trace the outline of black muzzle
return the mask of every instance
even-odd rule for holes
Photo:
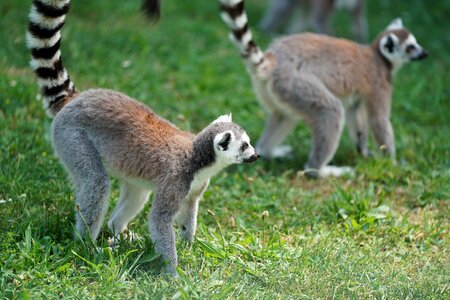
[[[418,56],[413,58],[412,61],[416,61],[426,59],[424,58],[428,57],[428,54],[426,50],[422,50],[422,51]]]
[[[251,163],[259,159],[260,157],[261,156],[257,153],[254,154],[250,157],[248,159],[244,159],[243,162],[247,163]]]

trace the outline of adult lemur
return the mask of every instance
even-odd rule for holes
[[[249,137],[242,128],[231,122],[231,116],[221,116],[196,135],[181,130],[159,116],[142,104],[116,91],[101,89],[93,89],[78,93],[62,64],[60,48],[61,29],[70,4],[70,0],[33,0],[29,17],[27,43],[32,55],[31,66],[37,76],[47,111],[54,118],[52,126],[52,137],[54,149],[69,173],[74,185],[77,205],[76,220],[77,229],[85,236],[90,234],[96,240],[107,210],[110,185],[107,171],[119,179],[121,188],[120,199],[107,224],[115,236],[126,228],[127,224],[143,207],[149,197],[150,189],[154,185],[155,195],[149,218],[150,233],[156,249],[169,263],[166,270],[176,275],[177,256],[173,223],[175,217],[181,229],[181,236],[191,242],[196,229],[198,202],[208,185],[210,178],[228,165],[254,161],[259,157],[250,143]]]
[[[306,33],[289,36],[275,40],[264,54],[253,40],[249,30],[243,0],[220,0],[221,16],[231,30],[230,38],[239,49],[249,72],[256,92],[268,115],[266,127],[257,144],[257,149],[264,157],[284,156],[290,152],[290,146],[278,146],[301,118],[311,127],[313,145],[306,166],[306,175],[313,176],[338,175],[350,169],[326,166],[336,151],[346,116],[350,133],[360,153],[367,156],[368,128],[369,123],[376,141],[387,152],[391,158],[395,160],[395,150],[394,137],[390,119],[392,88],[391,76],[404,63],[425,58],[427,54],[410,32],[404,29],[400,19],[395,20],[368,46],[362,45],[346,40],[322,35]]]

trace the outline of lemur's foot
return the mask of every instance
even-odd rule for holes
[[[315,169],[306,167],[304,172],[307,177],[312,178],[323,178],[332,176],[335,177],[339,177],[345,175],[347,175],[354,176],[354,172],[353,168],[346,166],[339,167],[335,166],[325,166],[320,169]]]
[[[354,176],[354,169],[350,167],[346,166],[339,167],[335,166],[323,166],[319,171],[319,177],[326,177],[330,176],[339,177],[343,175],[347,175]]]
[[[119,234],[116,235],[109,238],[108,241],[109,246],[113,248],[117,246],[118,245],[120,240],[124,240],[130,242],[135,241],[140,239],[142,238],[132,231],[128,230],[128,228],[127,227],[124,231]]]
[[[291,146],[289,145],[282,145],[275,147],[272,151],[270,155],[271,158],[292,158],[293,156],[293,151]]]
[[[162,272],[163,270],[164,275],[173,276],[171,277],[178,278],[179,276],[179,275],[174,266],[170,264],[166,264],[168,265],[163,266]]]
[[[187,245],[192,245],[194,238],[194,231],[190,228],[184,225],[181,225],[180,232],[182,240],[186,241],[189,244]]]

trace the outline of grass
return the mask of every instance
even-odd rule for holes
[[[400,16],[431,55],[426,61],[405,66],[396,77],[392,113],[398,151],[398,165],[382,159],[364,160],[358,157],[346,132],[333,163],[356,166],[357,176],[336,179],[308,180],[299,173],[307,157],[310,141],[306,127],[300,124],[288,141],[297,151],[293,160],[262,161],[249,166],[231,167],[214,178],[201,203],[196,240],[191,248],[178,242],[180,278],[176,280],[159,275],[161,264],[148,237],[146,221],[150,206],[132,222],[131,227],[141,238],[134,242],[123,242],[113,250],[107,247],[108,231],[105,225],[96,245],[73,240],[74,202],[71,187],[63,169],[53,154],[49,134],[50,119],[45,115],[37,98],[38,90],[28,64],[29,55],[24,44],[24,37],[29,1],[0,2],[0,134],[0,298],[25,299],[67,298],[72,299],[143,298],[188,299],[192,298],[299,299],[333,298],[450,299],[449,239],[450,160],[449,99],[450,38],[448,34],[450,5],[443,1],[369,1],[368,18],[372,38],[394,18]],[[263,128],[264,113],[258,104],[239,56],[228,40],[225,27],[219,19],[216,1],[163,1],[163,17],[158,25],[152,26],[138,13],[139,1],[81,1],[75,1],[63,31],[63,55],[65,63],[78,88],[105,87],[122,91],[142,101],[183,129],[197,131],[221,114],[231,112],[255,141]],[[248,0],[250,22],[255,25],[263,13],[264,1]],[[338,35],[349,36],[346,14],[339,14],[334,23]],[[265,47],[271,39],[256,31],[257,41]],[[110,202],[113,207],[119,195],[115,181]]]

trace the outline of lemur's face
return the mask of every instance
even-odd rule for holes
[[[384,57],[390,61],[394,67],[396,69],[406,62],[421,60],[427,57],[428,55],[421,45],[418,44],[414,35],[405,29],[403,27],[401,19],[396,19],[388,26],[384,36],[380,39],[379,48]]]
[[[239,164],[244,162],[249,163],[256,161],[259,157],[254,148],[250,143],[250,140],[248,136],[245,132],[238,134],[233,131],[235,130],[230,130],[217,134],[214,140],[214,148],[216,155],[216,160],[224,162],[227,164]]]
[[[250,143],[250,139],[244,130],[240,127],[232,122],[231,114],[227,115],[222,115],[211,124],[221,131],[214,135],[214,149],[217,161],[227,165],[235,164],[239,164],[244,162],[249,163],[256,161],[260,156],[255,150],[253,146]]]

